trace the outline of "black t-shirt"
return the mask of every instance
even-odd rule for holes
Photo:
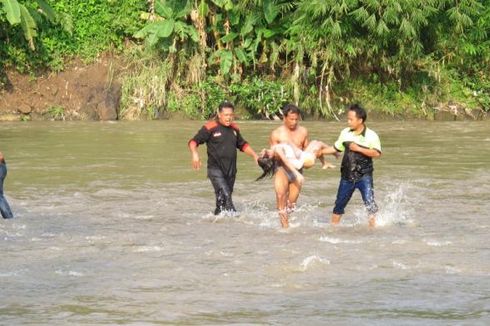
[[[368,175],[372,176],[373,170],[373,163],[372,158],[364,155],[358,152],[350,151],[349,146],[349,142],[344,142],[345,151],[341,165],[341,177],[350,181],[356,181],[360,180],[363,176]]]
[[[248,145],[241,135],[238,126],[233,123],[228,127],[225,126],[216,121],[210,121],[204,125],[190,141],[194,141],[198,145],[206,143],[207,147],[208,162],[207,165],[208,169],[212,169],[219,168],[225,175],[234,176],[237,171],[236,165],[237,157],[237,149],[243,151]]]

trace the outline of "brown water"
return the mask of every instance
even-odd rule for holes
[[[16,216],[15,220],[0,220],[0,325],[124,324],[129,325],[181,324],[264,324],[341,325],[364,324],[389,325],[490,325],[490,122],[382,122],[369,124],[381,137],[384,153],[375,163],[375,187],[380,225],[376,230],[369,230],[359,193],[353,196],[340,227],[332,228],[328,222],[339,180],[339,170],[321,170],[318,166],[305,172],[306,182],[289,232],[280,231],[271,181],[253,182],[260,172],[247,155],[239,154],[239,172],[233,200],[241,213],[239,218],[212,216],[214,197],[204,169],[196,172],[191,169],[187,141],[201,126],[201,122],[162,121],[125,123],[5,123],[0,125],[0,150],[6,154],[9,170],[4,190]],[[268,135],[278,122],[241,122],[242,133],[256,150],[266,146]],[[313,138],[332,143],[346,123],[305,122]]]

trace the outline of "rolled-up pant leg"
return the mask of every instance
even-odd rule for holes
[[[216,201],[216,208],[214,213],[217,215],[223,211],[236,211],[233,203],[232,196],[235,180],[235,175],[226,175],[219,169],[208,169],[208,176],[213,186],[215,191]]]
[[[378,207],[375,201],[374,196],[374,191],[373,180],[372,176],[364,176],[358,183],[358,188],[360,191],[366,208],[369,213],[370,214],[374,214],[378,211]]]
[[[5,197],[4,198],[3,187],[4,180],[7,174],[7,168],[5,163],[0,163],[0,212],[3,218],[6,219],[13,218],[13,214],[9,205]]]

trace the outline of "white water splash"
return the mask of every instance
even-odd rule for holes
[[[358,240],[351,240],[336,238],[334,238],[326,236],[321,236],[323,237],[320,237],[319,241],[323,242],[327,242],[333,244],[359,244],[363,242],[364,241]]]
[[[164,248],[159,246],[141,246],[133,250],[133,252],[137,253],[148,252],[159,252],[164,250]]]
[[[376,226],[384,226],[396,224],[403,224],[411,222],[410,217],[410,212],[409,205],[407,202],[407,198],[406,194],[411,185],[406,183],[397,185],[395,189],[391,190],[387,190],[388,192],[386,196],[380,200],[378,200],[378,205],[380,209],[376,216]]]
[[[74,271],[68,271],[59,270],[55,271],[56,274],[64,276],[80,277],[84,276],[84,274],[80,272]]]
[[[438,247],[447,246],[451,245],[453,243],[450,241],[446,241],[428,240],[424,240],[427,245],[430,246]]]
[[[325,265],[329,265],[330,263],[330,261],[328,259],[320,257],[321,256],[316,255],[312,255],[305,258],[300,265],[300,270],[304,272],[305,271],[307,270],[309,266],[318,262],[319,263]]]
[[[461,270],[453,266],[449,266],[447,265],[446,264],[445,269],[446,274],[457,274],[461,273]]]
[[[392,263],[394,268],[402,270],[406,270],[411,268],[410,267],[400,262],[394,261]]]

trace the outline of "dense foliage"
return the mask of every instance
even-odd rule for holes
[[[218,99],[230,98],[247,110],[251,117],[274,117],[280,103],[289,100],[296,101],[312,115],[331,117],[347,102],[362,101],[369,107],[394,114],[412,112],[417,115],[426,114],[428,109],[449,101],[460,103],[466,107],[490,111],[490,0],[270,0],[111,0],[59,0],[50,2],[55,12],[65,15],[63,21],[42,20],[37,23],[40,31],[35,39],[36,52],[24,40],[20,27],[10,25],[6,15],[0,12],[0,58],[5,65],[28,70],[40,65],[58,69],[62,67],[62,58],[73,55],[89,58],[109,48],[123,49],[124,40],[135,44],[126,55],[132,62],[133,70],[125,76],[123,88],[125,113],[145,113],[153,117],[164,111],[185,111],[186,115],[201,118],[212,114]],[[33,9],[38,2],[25,0],[25,6]],[[12,0],[2,0],[4,4]]]

